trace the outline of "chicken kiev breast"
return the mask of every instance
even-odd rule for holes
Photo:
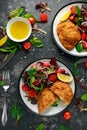
[[[47,88],[45,88],[40,94],[37,101],[38,108],[38,112],[41,113],[42,112],[51,106],[54,102],[58,100],[58,97],[51,91]]]
[[[73,97],[73,94],[72,89],[69,84],[61,81],[56,81],[50,88],[51,91],[56,94],[59,98],[65,102],[65,104],[70,104],[71,101]]]
[[[72,50],[79,41],[80,41],[81,37],[80,30],[79,32],[78,27],[71,22],[69,21],[64,21],[66,22],[62,22],[58,24],[57,29],[57,33],[60,40],[63,46],[68,50]]]

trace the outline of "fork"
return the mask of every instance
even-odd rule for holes
[[[4,91],[4,102],[2,115],[1,120],[3,126],[5,126],[7,122],[7,117],[8,119],[7,114],[7,110],[6,99],[7,91],[10,86],[10,75],[9,71],[3,71],[2,76],[4,83],[3,87]]]

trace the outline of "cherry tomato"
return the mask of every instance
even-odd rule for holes
[[[43,63],[42,67],[50,67],[50,63],[46,62],[44,63]]]
[[[28,92],[28,96],[31,98],[35,98],[37,94],[37,93],[34,89],[30,89]]]
[[[24,42],[23,46],[25,50],[29,50],[31,47],[31,43],[29,42]]]
[[[84,61],[84,66],[87,70],[87,61],[85,63]]]
[[[41,15],[40,13],[40,21],[45,23],[46,22],[48,21],[48,15],[46,13],[42,13]]]
[[[38,84],[39,86],[39,80],[38,79],[34,79],[36,80],[32,83],[37,86]]]
[[[75,15],[74,17],[73,15],[69,17],[69,20],[73,22],[75,19]]]
[[[71,14],[75,14],[76,12],[76,6],[73,6],[69,9],[71,10]]]
[[[57,73],[65,73],[65,69],[59,69],[58,68]]]
[[[87,42],[85,41],[83,41],[82,44],[83,48],[86,49],[87,49]]]
[[[24,85],[23,83],[22,88],[22,90],[26,92],[29,90],[29,87]]]
[[[87,34],[83,32],[81,36],[82,41],[83,40],[86,40],[87,36]]]
[[[32,24],[36,23],[35,22],[35,19],[31,17],[27,19],[29,20],[28,21]]]
[[[67,111],[63,113],[63,117],[65,120],[69,120],[71,117],[71,112]]]
[[[48,80],[52,82],[58,81],[57,80],[57,75],[55,74],[52,74],[48,75]]]

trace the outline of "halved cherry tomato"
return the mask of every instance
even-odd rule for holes
[[[54,83],[56,80],[57,82],[57,75],[55,73],[53,74],[48,75],[48,80]]]
[[[73,22],[75,19],[75,15],[74,17],[73,15],[69,17],[69,20]]]
[[[85,41],[83,41],[82,44],[83,48],[86,49],[87,49],[87,42]]]
[[[84,66],[87,70],[87,61],[85,63],[84,61]]]
[[[87,34],[83,32],[81,36],[82,41],[83,40],[86,40],[87,36]]]
[[[27,19],[29,20],[28,21],[32,24],[36,23],[35,22],[35,19],[31,17]]]
[[[76,12],[76,6],[73,6],[69,9],[71,10],[71,14],[75,14]]]
[[[63,117],[65,120],[69,120],[70,119],[72,115],[70,111],[67,111],[63,113]]]
[[[25,50],[29,50],[31,47],[31,43],[26,41],[27,42],[24,42],[23,46]]]
[[[29,87],[24,85],[23,83],[22,88],[22,90],[26,92],[29,90]]]
[[[37,92],[33,89],[31,88],[28,92],[28,96],[31,98],[35,98],[37,94]]]

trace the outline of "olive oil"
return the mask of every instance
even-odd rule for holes
[[[12,24],[10,28],[10,34],[11,34],[13,38],[20,40],[25,38],[25,36],[26,38],[29,32],[29,28],[27,24],[25,22],[21,21],[16,21],[13,23]]]

